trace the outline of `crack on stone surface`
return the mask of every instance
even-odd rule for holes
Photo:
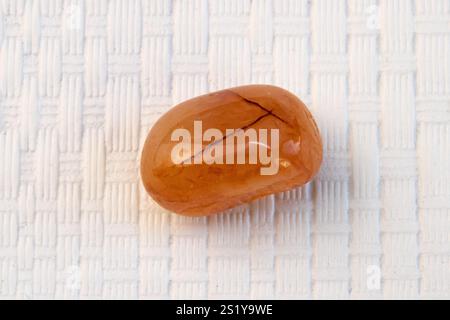
[[[279,116],[272,112],[272,110],[270,110],[262,106],[262,105],[255,101],[253,101],[245,97],[234,91],[230,90],[227,91],[229,91],[241,98],[243,100],[250,104],[251,104],[267,112],[269,116],[270,115],[271,115],[281,121],[287,125],[291,127],[290,123],[289,123],[285,120]]]

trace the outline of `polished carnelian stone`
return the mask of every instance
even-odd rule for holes
[[[322,144],[319,131],[311,114],[306,107],[295,95],[278,87],[266,85],[249,85],[218,91],[188,100],[173,107],[158,120],[150,131],[144,145],[141,160],[141,176],[145,188],[155,201],[168,210],[184,215],[197,216],[213,214],[270,194],[285,191],[302,185],[312,179],[319,170],[322,160]],[[194,127],[201,121],[203,132],[213,127],[223,133],[222,139],[201,141],[200,147],[196,149],[192,141],[192,154],[182,153],[185,158],[181,163],[174,161],[173,151],[179,140],[173,141],[173,132],[177,129],[187,129],[194,137],[195,133]],[[278,138],[269,134],[266,142],[245,140],[245,163],[236,163],[239,156],[232,154],[235,163],[226,163],[227,150],[224,145],[238,140],[226,135],[227,129],[240,129],[235,132],[250,133],[250,129],[259,132],[278,132]],[[250,161],[249,151],[254,145],[272,155],[277,155],[272,160],[279,170],[274,173],[264,176],[262,169],[270,165]],[[224,161],[212,163],[196,163],[195,157],[201,155],[206,159],[206,152],[215,146],[223,147]],[[278,141],[278,153],[275,152],[276,141]],[[197,154],[193,150],[201,151]]]

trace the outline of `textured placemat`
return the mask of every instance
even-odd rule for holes
[[[0,9],[0,298],[429,298],[450,298],[450,0],[441,0],[127,0],[1,0]],[[247,83],[272,83],[291,90],[309,105],[319,123],[325,144],[325,161],[320,175],[307,187],[263,199],[225,214],[199,219],[182,218],[165,212],[151,201],[141,187],[139,176],[140,148],[152,123],[175,103],[206,92]]]

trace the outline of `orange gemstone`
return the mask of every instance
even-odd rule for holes
[[[197,216],[213,214],[270,194],[285,191],[302,185],[311,180],[318,171],[322,161],[322,143],[318,129],[308,109],[295,95],[283,89],[267,85],[250,85],[223,90],[194,98],[177,105],[162,116],[155,124],[148,135],[143,149],[141,161],[141,177],[146,190],[161,206],[171,211],[184,215]]]

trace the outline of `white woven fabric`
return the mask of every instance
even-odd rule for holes
[[[450,298],[450,0],[39,0],[0,0],[0,298],[163,298]],[[250,83],[273,83],[293,92],[309,105],[319,124],[324,141],[325,159],[320,175],[309,186],[263,199],[223,215],[194,219],[169,214],[152,202],[139,184],[139,153],[149,128],[159,116],[177,102],[210,91]]]

